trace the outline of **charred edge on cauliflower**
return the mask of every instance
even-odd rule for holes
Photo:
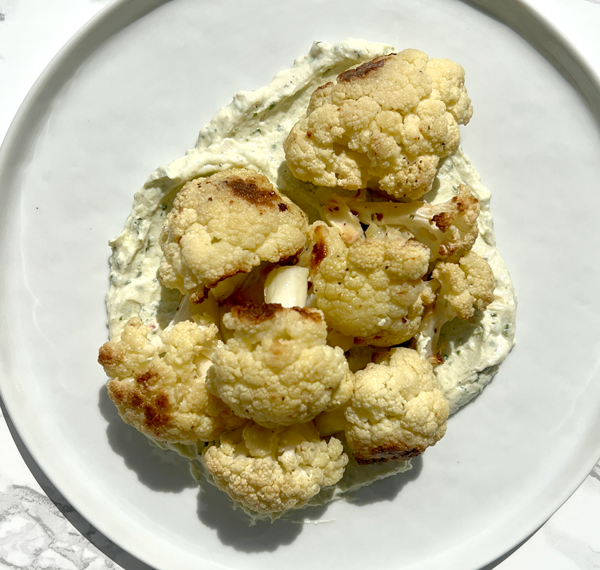
[[[243,199],[252,204],[257,206],[278,207],[281,212],[285,211],[289,208],[286,204],[280,201],[280,196],[273,190],[258,186],[256,182],[238,177],[229,177],[224,180],[224,184],[228,186],[232,190],[234,195]],[[209,196],[208,200],[212,200],[212,196]]]
[[[246,325],[255,325],[263,323],[267,321],[274,320],[279,313],[286,310],[282,305],[274,303],[272,304],[264,304],[260,305],[254,304],[239,305],[232,307],[231,312],[232,317],[241,323],[243,322]],[[323,318],[319,310],[303,307],[293,307],[293,310],[304,318],[309,319],[317,323],[323,323]]]
[[[422,446],[409,446],[401,444],[396,444],[393,443],[375,447],[369,450],[368,457],[363,457],[358,452],[353,456],[359,465],[368,465],[376,463],[383,463],[391,461],[404,461],[419,456],[424,452],[426,448]]]
[[[457,195],[452,198],[450,202],[453,207],[454,211],[441,212],[432,216],[432,221],[442,233],[447,233],[454,225],[466,234],[470,232],[476,240],[478,232],[476,221],[479,215],[479,209],[478,200],[473,196],[465,185],[460,185]],[[460,243],[454,243],[450,244],[442,244],[438,251],[438,255],[445,258],[449,257],[462,248],[464,249],[464,245]],[[469,237],[469,245],[471,241],[474,243],[474,239]]]
[[[197,305],[203,302],[206,298],[209,291],[224,281],[241,273],[245,273],[250,271],[249,267],[247,270],[243,269],[237,269],[230,272],[224,274],[214,281],[208,286],[188,292],[188,298],[190,303]]]
[[[174,407],[168,393],[164,390],[153,391],[148,390],[159,382],[159,373],[151,367],[147,371],[136,371],[133,377],[138,386],[130,386],[124,385],[119,382],[109,382],[107,387],[109,396],[118,408],[131,410],[136,409],[141,411],[142,424],[144,432],[160,438],[164,435],[164,428],[171,422],[171,412]],[[123,350],[114,350],[112,346],[106,344],[100,349],[98,361],[103,367],[113,366],[123,361],[126,356]]]
[[[397,55],[396,53],[378,57],[355,68],[349,69],[338,76],[338,81],[347,82],[357,79],[362,79],[370,73],[383,67],[390,58]]]
[[[322,261],[327,257],[328,251],[326,238],[327,236],[327,229],[323,226],[315,226],[313,234],[313,238],[314,242],[312,247],[310,259],[310,268],[313,273],[317,271]]]

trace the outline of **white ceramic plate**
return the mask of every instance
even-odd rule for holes
[[[600,455],[600,345],[597,254],[600,242],[596,219],[600,173],[600,95],[596,81],[558,35],[516,1],[501,2],[495,17],[459,0],[285,1],[123,0],[114,4],[70,42],[39,80],[14,122],[0,154],[1,216],[1,393],[23,442],[55,485],[86,518],[120,546],[160,570],[289,568],[474,569],[495,559],[533,532],[576,489]],[[453,58],[466,68],[468,87],[476,115],[463,133],[463,146],[492,192],[498,240],[519,292],[518,345],[485,393],[451,420],[446,438],[414,463],[413,471],[362,490],[358,501],[306,512],[306,518],[322,525],[281,522],[250,527],[219,492],[198,493],[179,458],[150,449],[141,435],[123,424],[104,392],[104,375],[96,360],[98,348],[106,339],[104,296],[107,285],[108,239],[121,230],[135,191],[155,167],[176,157],[193,144],[198,130],[238,89],[256,90],[307,50],[314,39],[334,42],[349,36],[422,49],[432,56]]]

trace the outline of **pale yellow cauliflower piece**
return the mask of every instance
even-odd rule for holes
[[[424,308],[434,300],[434,296],[424,278],[428,271],[430,253],[427,247],[413,240],[400,239],[360,239],[349,245],[345,243],[336,229],[327,226],[321,222],[316,222],[311,228],[313,244],[310,263],[312,274],[312,282],[316,305],[324,314],[328,325],[344,335],[357,338],[361,343],[376,346],[390,346],[404,342],[413,337],[419,329]]]
[[[208,389],[228,404],[238,416],[252,419],[263,426],[270,427],[305,422],[312,419],[323,410],[341,405],[351,394],[351,375],[342,349],[326,346],[327,327],[321,311],[309,308],[285,308],[276,304],[236,306],[222,318],[224,326],[233,331],[233,336],[216,348],[213,358],[213,367],[209,370],[207,378]]]
[[[430,262],[436,262],[440,260],[455,262],[471,250],[478,236],[478,220],[480,213],[479,203],[466,185],[460,183],[454,196],[447,201],[435,204],[419,201],[405,203],[336,198],[329,201],[336,205],[343,200],[345,208],[350,212],[345,218],[348,226],[359,224],[369,225],[366,235],[374,237],[398,232],[406,238],[412,238],[427,246],[431,252]]]
[[[146,435],[161,441],[186,444],[213,440],[225,429],[234,429],[244,423],[220,400],[208,392],[205,385],[205,373],[211,361],[206,357],[213,351],[218,328],[207,318],[197,318],[198,322],[184,321],[166,329],[153,340],[149,340],[150,328],[137,317],[128,321],[122,333],[103,345],[99,352],[99,361],[110,379],[107,384],[109,396],[115,404],[123,420]]]
[[[448,313],[462,319],[467,319],[473,316],[476,309],[483,310],[493,301],[495,284],[493,272],[487,261],[473,251],[460,259],[458,263],[438,263],[431,277],[440,283],[440,289],[438,295],[439,303],[444,305],[444,310]]]
[[[426,354],[434,364],[441,362],[437,350],[438,340],[442,326],[447,322],[457,318],[465,320],[474,316],[476,310],[483,311],[494,299],[495,279],[491,268],[485,259],[472,251],[455,263],[442,262],[437,264],[432,274],[432,283],[436,289],[437,297],[435,304],[431,306],[424,316],[419,333],[428,339]]]
[[[442,438],[445,433],[449,407],[439,386],[431,365],[414,350],[406,348],[396,348],[391,350],[390,363],[368,364],[366,368],[356,373],[353,396],[345,412],[347,441],[359,465],[396,460],[405,460],[419,455]]]
[[[295,124],[283,145],[288,166],[297,179],[328,187],[340,186],[352,190],[369,187],[379,189],[394,197],[416,199],[431,189],[440,158],[453,154],[458,148],[460,140],[458,124],[467,124],[472,116],[472,107],[464,85],[464,69],[456,63],[442,59],[429,59],[425,53],[411,48],[396,54],[385,55],[342,73],[335,84],[331,82],[320,87],[313,93],[305,117]]]
[[[218,488],[228,493],[233,500],[242,504],[245,508],[258,513],[276,516],[284,511],[301,507],[324,487],[334,485],[342,478],[348,458],[340,441],[334,438],[323,441],[312,423],[297,424],[292,426],[270,429],[251,423],[242,429],[224,433],[216,443],[207,447],[203,454],[204,464]]]
[[[276,191],[266,177],[248,169],[233,169],[188,182],[176,196],[172,209],[166,219],[160,239],[164,257],[158,273],[166,287],[178,289],[184,294],[188,294],[192,303],[199,303],[209,290],[225,279],[241,273],[248,273],[262,262],[279,262],[299,253],[305,245],[306,217],[300,208]]]

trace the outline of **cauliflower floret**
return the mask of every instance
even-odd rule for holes
[[[207,317],[196,317],[198,322],[184,321],[168,328],[153,340],[149,340],[150,328],[137,317],[128,321],[123,332],[100,348],[98,360],[111,380],[107,383],[108,393],[123,420],[146,435],[161,441],[186,444],[213,440],[225,429],[235,429],[246,421],[235,416],[225,404],[205,389],[205,373],[210,364],[209,356],[216,342],[217,328]]]
[[[470,253],[461,259],[458,264],[448,263],[439,263],[431,276],[440,283],[440,290],[439,297],[444,305],[446,312],[450,312],[462,319],[467,319],[473,316],[475,309],[482,310],[493,301],[495,284],[493,272],[487,261],[474,252]]]
[[[224,326],[233,331],[233,337],[218,346],[213,357],[213,367],[209,370],[207,378],[208,389],[231,407],[238,416],[252,419],[263,426],[289,425],[309,421],[323,410],[340,405],[349,399],[351,392],[351,375],[342,349],[326,346],[327,328],[321,311],[309,308],[285,308],[276,304],[236,306],[222,318]]]
[[[314,243],[311,256],[312,283],[316,306],[324,313],[328,325],[341,334],[359,339],[362,343],[377,346],[390,346],[407,341],[415,335],[419,328],[424,307],[433,302],[434,297],[427,283],[423,279],[428,271],[430,253],[427,247],[413,240],[400,239],[360,239],[348,246],[336,230],[318,221],[311,228]]]
[[[472,108],[464,84],[464,69],[450,60],[430,59],[421,51],[409,49],[397,54],[385,55],[342,73],[335,84],[330,82],[318,88],[313,94],[305,117],[295,124],[283,145],[288,166],[297,179],[328,187],[339,186],[351,190],[375,186],[393,197],[416,199],[431,189],[440,158],[453,154],[459,146],[460,138],[458,125],[468,123],[472,115]]]
[[[386,201],[367,201],[365,192],[354,198],[346,198],[336,195],[332,196],[324,208],[327,221],[335,223],[345,229],[346,241],[357,240],[357,227],[362,229],[361,223],[369,227],[365,234],[370,237],[380,237],[397,233],[407,238],[412,238],[427,246],[431,250],[431,263],[439,260],[455,262],[471,250],[478,236],[478,227],[477,222],[480,212],[479,203],[466,185],[460,184],[456,191],[456,195],[444,202],[433,205],[420,201],[405,203]]]
[[[491,268],[485,259],[472,251],[455,263],[439,263],[435,268],[432,274],[432,279],[437,292],[436,303],[429,308],[422,321],[419,336],[427,339],[427,346],[424,353],[435,365],[440,363],[437,353],[438,338],[443,324],[455,318],[468,319],[474,316],[476,310],[484,310],[494,299],[495,279]]]
[[[445,435],[449,406],[439,386],[431,365],[414,350],[403,348],[396,348],[391,351],[389,363],[370,364],[363,370],[356,373],[354,393],[345,413],[347,442],[359,464],[366,464],[396,460],[405,460],[419,455]]]
[[[298,254],[304,248],[307,223],[303,211],[275,190],[266,177],[248,169],[234,169],[191,181],[184,186],[175,199],[172,210],[166,219],[160,239],[164,257],[159,270],[161,279],[167,287],[179,289],[184,294],[188,294],[192,303],[199,303],[209,290],[225,279],[241,273],[247,273],[264,261],[275,263]]]
[[[297,424],[292,426],[270,429],[251,423],[242,429],[222,434],[219,441],[207,447],[203,453],[204,463],[216,486],[229,494],[231,498],[252,511],[275,516],[287,510],[301,507],[324,487],[335,485],[342,477],[349,457],[343,452],[342,442],[334,438],[323,441],[312,423]]]

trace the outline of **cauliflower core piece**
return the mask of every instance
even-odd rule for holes
[[[264,286],[264,301],[268,304],[279,304],[286,308],[297,307],[305,307],[307,299],[308,279],[309,272],[308,268],[297,266],[282,266],[272,269],[266,279]]]
[[[124,421],[146,435],[159,440],[173,443],[192,444],[198,441],[212,441],[225,429],[236,429],[246,421],[235,416],[225,404],[205,389],[205,372],[210,363],[206,355],[211,353],[216,340],[217,328],[208,318],[200,318],[198,322],[184,321],[166,329],[154,343],[149,340],[150,329],[136,317],[128,321],[122,334],[103,345],[99,352],[99,362],[111,380],[107,383],[108,393]]]
[[[472,107],[464,85],[464,69],[454,62],[443,59],[430,59],[421,51],[409,49],[396,54],[381,56],[339,75],[335,84],[331,82],[319,87],[312,95],[305,118],[295,124],[283,145],[288,166],[297,179],[328,187],[340,186],[349,190],[375,186],[393,197],[416,199],[431,189],[440,158],[451,155],[458,149],[460,138],[458,125],[468,123],[472,115]]]
[[[287,510],[301,507],[324,487],[334,485],[342,478],[348,459],[339,440],[332,438],[323,442],[312,422],[270,429],[252,423],[242,429],[222,434],[219,441],[207,447],[203,454],[204,463],[218,488],[228,493],[230,497],[248,509],[263,514],[275,515]]]
[[[355,374],[354,394],[345,412],[347,441],[359,465],[396,460],[405,460],[419,455],[445,435],[449,406],[439,386],[431,365],[414,350],[403,348],[396,348],[391,351],[389,363],[371,364]]]
[[[263,261],[275,263],[298,254],[305,245],[306,218],[301,209],[276,191],[266,177],[248,169],[233,169],[188,182],[176,196],[172,209],[166,219],[160,239],[164,257],[159,272],[165,286],[178,289],[194,303],[200,302],[209,290],[228,277],[249,272]]]
[[[330,228],[318,221],[312,227],[313,246],[311,256],[312,284],[317,306],[324,314],[328,325],[344,335],[357,338],[363,343],[375,346],[391,346],[407,341],[418,332],[425,306],[434,302],[434,296],[429,286],[423,279],[428,271],[430,253],[427,247],[413,240],[400,239],[359,239],[348,246],[335,228]]]
[[[235,306],[223,318],[224,327],[233,330],[233,337],[218,345],[212,358],[213,367],[209,369],[207,379],[208,389],[227,403],[238,416],[251,419],[266,427],[306,422],[312,419],[323,410],[340,405],[349,399],[351,392],[351,375],[342,349],[326,346],[327,327],[321,311],[308,308],[285,308],[276,304],[263,305]]]

